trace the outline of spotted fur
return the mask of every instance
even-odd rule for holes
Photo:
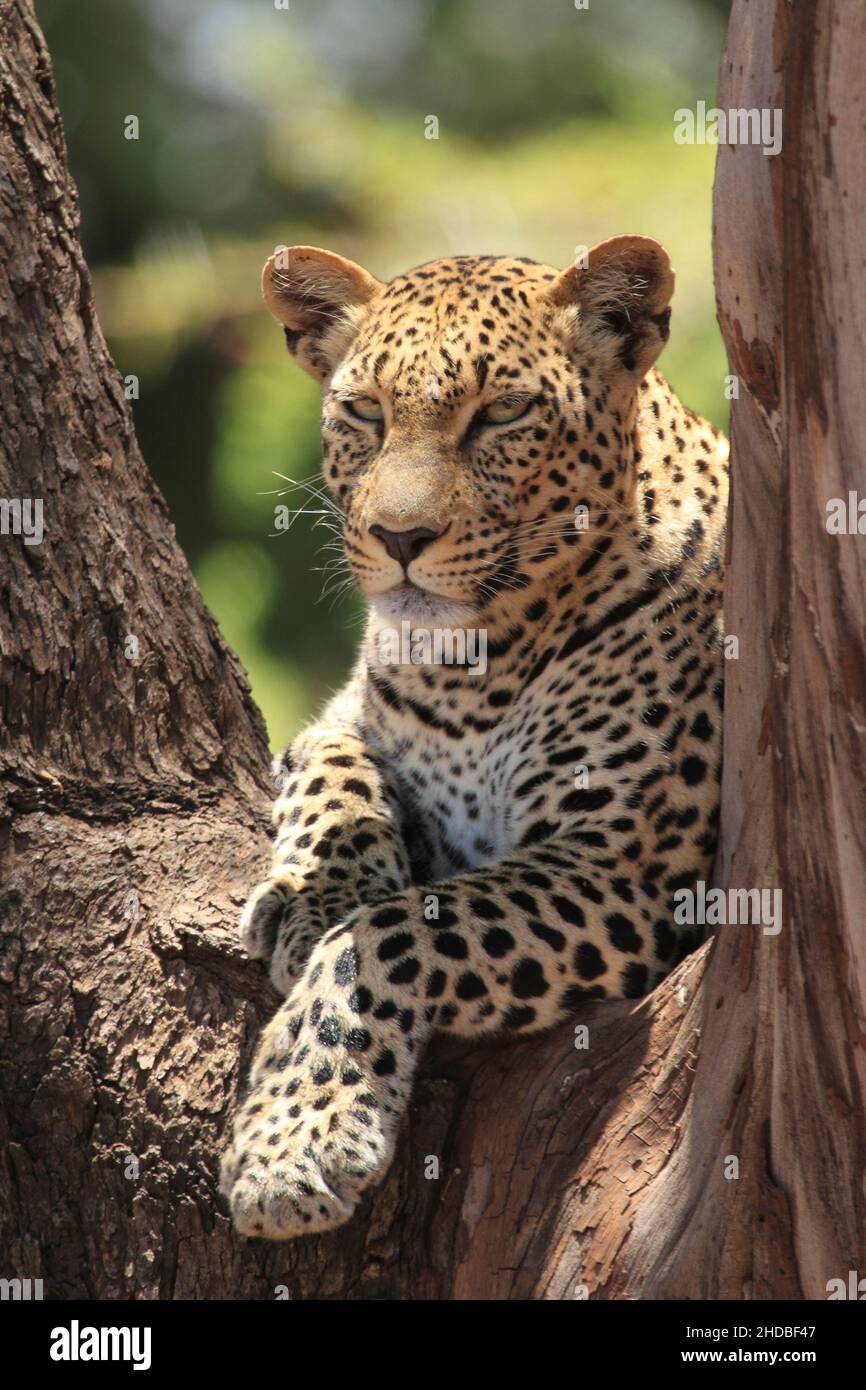
[[[265,268],[264,293],[297,360],[322,382],[324,475],[342,513],[345,553],[370,610],[366,633],[350,683],[278,762],[275,864],[243,913],[243,937],[251,954],[267,958],[285,1001],[263,1035],[222,1177],[239,1231],[279,1239],[336,1226],[387,1169],[418,1061],[434,1029],[470,1036],[550,1028],[585,998],[638,997],[653,987],[694,942],[673,923],[672,893],[708,875],[715,846],[720,748],[722,577],[727,445],[722,435],[682,405],[652,365],[667,336],[673,277],[665,251],[647,238],[623,237],[604,243],[564,273],[524,259],[481,256],[437,260],[382,284],[349,261],[310,247],[277,252]],[[453,664],[389,664],[382,660],[381,631],[405,620],[415,627],[485,630],[487,671]]]

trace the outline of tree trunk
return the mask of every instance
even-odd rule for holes
[[[50,1298],[271,1298],[282,1287],[294,1298],[824,1298],[826,1281],[864,1265],[864,1054],[866,853],[862,795],[866,689],[862,538],[828,536],[822,520],[827,497],[846,497],[866,454],[861,408],[866,293],[862,71],[866,18],[855,6],[734,3],[719,105],[785,107],[784,154],[768,159],[754,146],[720,150],[716,195],[719,312],[740,390],[732,421],[736,459],[727,629],[739,637],[740,662],[729,662],[721,882],[784,889],[784,929],[775,937],[755,927],[726,927],[646,1001],[588,1005],[574,1021],[589,1028],[588,1048],[569,1025],[540,1038],[475,1046],[442,1039],[428,1054],[391,1175],[344,1230],[278,1247],[235,1237],[216,1189],[217,1161],[257,1031],[277,1002],[264,974],[235,944],[237,911],[268,860],[265,732],[242,673],[202,603],[137,447],[123,390],[95,319],[49,63],[29,0],[0,0],[3,125],[0,134],[0,489],[6,499],[43,499],[44,542],[0,537],[3,678],[2,923],[2,1124],[0,1275],[42,1278]]]

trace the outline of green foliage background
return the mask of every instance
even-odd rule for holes
[[[626,231],[654,235],[667,246],[678,274],[671,342],[660,366],[688,404],[724,427],[724,354],[715,321],[710,249],[713,148],[673,143],[674,111],[702,98],[712,104],[727,7],[724,0],[592,0],[584,11],[571,0],[288,0],[154,0],[36,0],[54,60],[73,173],[80,189],[85,250],[94,275],[100,317],[120,372],[140,378],[134,416],[145,456],[172,508],[176,529],[209,605],[246,666],[275,747],[285,742],[348,670],[360,615],[356,599],[321,601],[324,532],[302,516],[288,533],[273,534],[276,474],[306,480],[319,469],[318,390],[288,359],[280,331],[263,309],[258,288],[261,266],[276,243],[322,245],[352,257],[383,278],[444,253],[514,253],[565,266],[577,247]],[[139,139],[123,136],[128,115],[139,117]],[[425,118],[438,117],[439,139],[425,139]]]

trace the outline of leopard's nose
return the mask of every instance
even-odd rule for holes
[[[401,563],[405,569],[423,550],[428,544],[443,533],[426,527],[417,527],[403,531],[391,531],[375,523],[368,530],[381,541],[390,557]]]

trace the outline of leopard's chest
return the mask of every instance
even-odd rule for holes
[[[505,688],[501,677],[485,686],[468,686],[463,704],[454,697],[435,700],[420,688],[397,709],[390,707],[377,724],[377,743],[399,789],[404,838],[412,856],[416,881],[451,877],[489,865],[554,833],[585,800],[588,786],[595,798],[604,795],[613,777],[604,763],[616,746],[609,742],[612,731],[619,739],[631,726],[631,702],[618,702],[613,715],[604,683],[600,654],[594,654],[595,684],[583,687],[555,661],[495,719],[488,693]],[[629,778],[622,772],[607,800],[624,796]]]
[[[504,726],[494,733],[478,734],[468,730],[461,739],[426,736],[415,740],[400,760],[402,792],[401,798],[407,817],[406,840],[416,852],[421,877],[446,878],[500,860],[519,844],[519,826],[515,824],[512,788],[515,773],[525,756],[515,732]]]

